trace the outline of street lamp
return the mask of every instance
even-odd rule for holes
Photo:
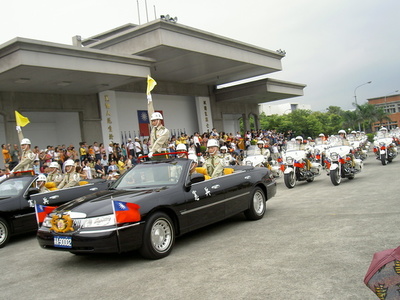
[[[356,90],[360,87],[367,84],[369,84],[373,81],[368,81],[370,82],[367,82],[356,87],[354,91],[355,104],[357,105],[357,103]]]
[[[373,81],[369,81],[369,82],[364,83],[356,87],[354,91],[354,95],[356,108],[357,108],[357,101],[356,90],[360,87],[367,84],[369,84]],[[360,122],[358,122],[359,131],[361,131]]]
[[[384,105],[384,111],[389,114],[390,114],[389,110],[387,108],[387,96],[391,95],[391,94],[399,92],[399,90],[395,90],[397,91],[394,91],[385,95],[384,102],[385,100]],[[387,124],[388,130],[390,125],[389,123],[389,119],[388,121],[388,126]]]

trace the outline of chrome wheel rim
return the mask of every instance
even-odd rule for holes
[[[6,239],[8,232],[7,233],[7,228],[4,223],[0,222],[0,244],[2,244]]]
[[[256,214],[260,215],[263,213],[264,209],[264,198],[261,192],[259,191],[258,191],[254,194],[253,199],[253,204],[254,210]]]
[[[163,252],[168,251],[172,243],[172,227],[168,220],[164,219],[159,219],[153,224],[151,232],[151,242],[154,249],[159,252]]]

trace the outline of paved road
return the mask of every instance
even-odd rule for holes
[[[249,222],[241,215],[179,238],[171,255],[164,259],[156,261],[143,260],[138,254],[77,256],[67,253],[48,251],[40,249],[33,234],[15,238],[4,249],[0,249],[0,299],[11,299],[303,299],[307,300],[316,299],[378,299],[363,283],[363,278],[369,266],[373,253],[400,245],[399,231],[400,225],[399,213],[400,159],[386,166],[382,166],[379,161],[370,156],[366,161],[364,170],[353,181],[343,180],[340,186],[333,186],[328,176],[322,174],[313,183],[301,183],[291,190],[286,188],[281,177],[278,181],[277,196],[268,202],[266,215],[262,220]]]

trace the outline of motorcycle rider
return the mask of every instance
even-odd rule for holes
[[[346,137],[346,131],[342,129],[343,130],[339,130],[338,133],[340,137],[343,141],[343,145],[350,146],[350,144]],[[354,158],[355,159],[354,155],[350,152],[351,153],[346,154],[351,157],[352,163],[352,168],[356,167],[355,166],[355,162]]]
[[[310,153],[308,149],[306,149],[306,146],[303,141],[304,141],[302,136],[296,136],[295,141],[296,139],[296,142],[299,146],[298,150],[302,150],[306,151],[306,157],[304,159],[306,163],[306,167],[307,171],[310,171],[311,167],[311,162],[309,157],[310,155]]]
[[[265,142],[263,140],[259,140],[258,142],[257,140],[257,148],[255,150],[254,154],[256,155],[260,155],[269,156],[270,152],[268,149],[263,146],[265,146]]]

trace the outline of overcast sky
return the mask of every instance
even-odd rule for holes
[[[307,85],[303,97],[293,98],[290,102],[312,105],[310,109],[323,111],[331,105],[339,106],[346,110],[353,109],[355,89],[358,104],[366,103],[366,99],[394,94],[400,87],[400,0],[250,0],[246,1],[228,0],[204,0],[200,1],[184,0],[147,0],[147,15],[145,0],[118,0],[114,1],[96,0],[73,0],[67,1],[45,0],[33,1],[26,0],[3,2],[0,23],[0,45],[16,37],[21,37],[72,45],[72,36],[79,35],[85,38],[128,23],[141,24],[151,21],[162,14],[177,17],[179,23],[271,50],[281,49],[286,51],[286,56],[282,60],[283,71],[270,74],[268,77]],[[373,83],[360,86],[369,81]]]

